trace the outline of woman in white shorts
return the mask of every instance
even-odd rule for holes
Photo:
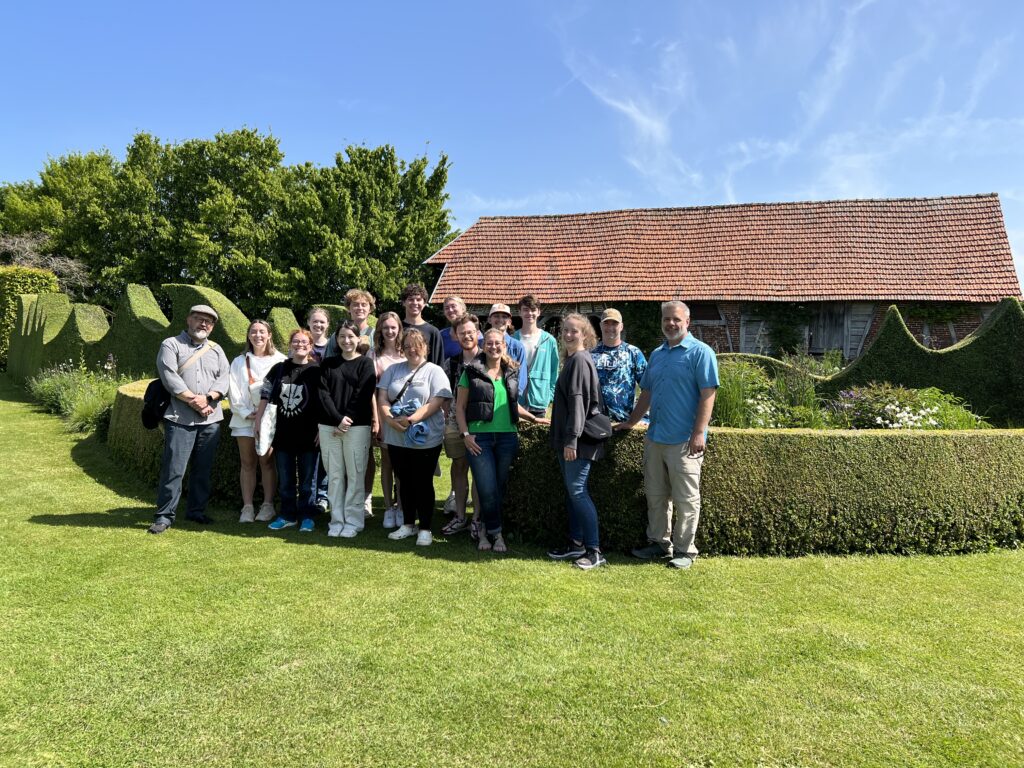
[[[240,482],[243,501],[240,523],[271,521],[276,516],[273,502],[277,479],[272,451],[260,458],[255,451],[254,420],[260,397],[260,392],[265,376],[272,366],[284,360],[286,356],[275,349],[269,324],[264,320],[255,320],[250,324],[247,334],[246,351],[233,360],[230,367],[229,398],[232,414],[230,423],[231,433],[238,445],[241,465]],[[254,510],[254,496],[257,478],[257,465],[262,473],[263,502],[257,515]]]

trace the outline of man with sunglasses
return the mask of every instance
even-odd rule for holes
[[[174,523],[184,475],[189,468],[189,482],[186,518],[203,525],[213,521],[204,513],[209,499],[211,470],[217,447],[223,412],[219,403],[227,391],[229,380],[229,363],[222,349],[208,338],[220,316],[210,306],[200,304],[192,307],[186,320],[186,330],[162,342],[157,358],[157,372],[171,399],[163,419],[165,441],[154,522],[148,531],[159,535]]]

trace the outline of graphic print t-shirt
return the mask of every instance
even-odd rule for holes
[[[268,374],[268,379],[274,382],[270,400],[278,407],[276,432],[273,443],[275,448],[291,452],[316,451],[315,439],[318,431],[318,403],[319,365],[314,361],[299,366],[289,359],[273,367]]]

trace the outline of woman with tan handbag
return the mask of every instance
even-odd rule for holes
[[[263,457],[257,456],[254,433],[254,421],[260,398],[260,392],[265,376],[272,366],[284,360],[285,356],[275,349],[269,324],[264,320],[255,320],[250,324],[247,334],[246,351],[234,359],[230,366],[229,395],[231,410],[230,432],[237,441],[241,463],[240,481],[243,503],[239,522],[270,521],[276,516],[273,501],[277,482],[275,463],[272,452]],[[254,496],[257,478],[257,465],[262,477],[263,502],[257,515],[254,510]]]

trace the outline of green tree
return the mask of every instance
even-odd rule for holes
[[[249,315],[264,314],[273,305],[285,305],[298,311],[314,303],[336,303],[350,286],[366,287],[384,301],[394,301],[405,283],[426,277],[421,263],[451,236],[445,190],[449,161],[443,153],[432,169],[426,156],[404,162],[391,147],[351,147],[336,156],[334,166],[285,165],[277,138],[244,129],[170,145],[145,132],[135,136],[122,163],[106,152],[67,156],[48,162],[37,183],[0,186],[0,233],[47,233],[49,246],[85,264],[98,287],[95,299],[111,305],[130,281],[156,288],[163,282],[185,282],[217,288]]]

